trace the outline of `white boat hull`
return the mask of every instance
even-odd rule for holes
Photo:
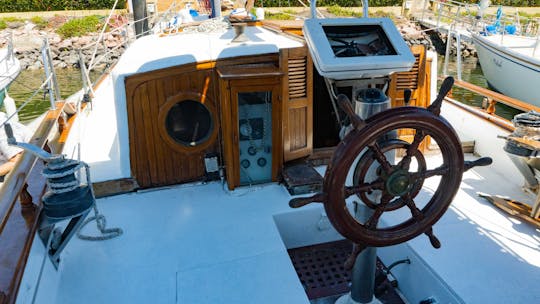
[[[21,70],[20,61],[11,53],[9,48],[0,49],[0,90],[3,90],[8,87],[11,82],[15,79]]]
[[[478,56],[484,75],[490,86],[502,93],[508,96],[518,99],[536,106],[540,106],[540,88],[538,87],[540,83],[540,59],[525,55],[508,47],[496,43],[491,39],[477,35],[473,35],[473,40],[477,50]],[[510,35],[503,39],[510,39]]]

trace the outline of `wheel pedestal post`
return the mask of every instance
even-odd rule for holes
[[[351,291],[339,298],[336,302],[336,304],[380,304],[381,302],[374,297],[375,277],[376,266],[377,248],[375,247],[367,247],[356,258],[352,272],[351,283]],[[369,208],[365,205],[360,203],[355,203],[355,218],[361,222],[365,222],[374,214],[373,209]]]

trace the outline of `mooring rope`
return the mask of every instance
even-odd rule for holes
[[[96,204],[93,204],[94,215],[86,219],[81,226],[77,234],[80,239],[90,241],[101,241],[111,239],[119,236],[123,234],[123,230],[120,228],[106,228],[107,223],[104,215],[100,214]],[[87,235],[82,234],[83,228],[92,221],[96,221],[97,228],[102,235],[95,236]]]
[[[218,33],[227,31],[231,27],[230,23],[223,18],[218,18],[214,19],[210,19],[205,21],[197,25],[189,26],[184,27],[182,31],[178,34],[185,33]]]
[[[123,230],[120,228],[106,228],[106,224],[107,224],[105,216],[100,213],[97,207],[97,203],[94,201],[93,208],[94,212],[94,216],[87,218],[82,224],[77,234],[80,239],[90,241],[101,241],[111,239],[119,236],[123,234]],[[82,234],[82,231],[85,226],[92,221],[96,221],[97,228],[101,234],[96,236],[86,235]],[[83,163],[86,169],[87,179],[88,185],[92,192],[92,196],[95,197],[93,191],[91,182],[89,168],[89,164]]]

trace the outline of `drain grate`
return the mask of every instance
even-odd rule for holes
[[[344,262],[351,252],[352,248],[352,243],[346,240],[338,241],[297,248],[289,249],[288,252],[292,262],[309,299],[310,300],[325,298],[346,293],[350,290],[350,271],[345,270],[343,266]],[[386,268],[378,258],[377,260],[376,287],[375,293],[380,302],[387,304],[403,304],[403,301],[384,274]]]
[[[345,270],[343,264],[350,253],[353,245],[347,241],[333,242],[291,249],[288,252],[298,275],[310,300],[344,293],[349,291],[350,275],[350,271]]]

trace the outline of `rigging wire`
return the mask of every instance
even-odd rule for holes
[[[0,124],[0,128],[3,128],[6,123],[7,123],[25,107],[28,105],[37,94],[39,92],[43,89],[45,88],[45,87],[52,78],[52,74],[51,74],[31,96],[17,108],[17,110],[12,114],[3,122]]]

